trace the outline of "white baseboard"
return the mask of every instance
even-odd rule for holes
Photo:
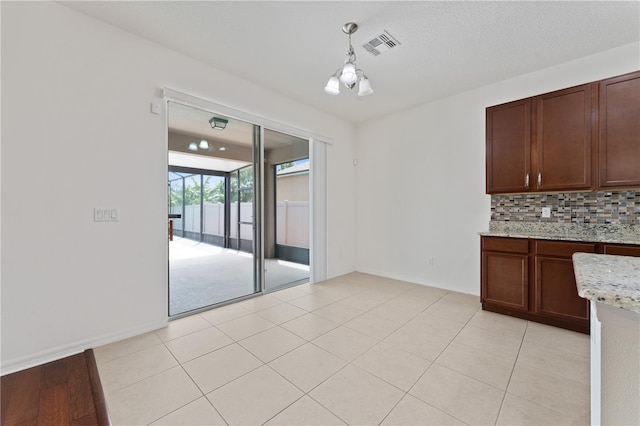
[[[409,276],[401,274],[389,273],[375,270],[367,268],[358,268],[356,272],[359,272],[391,279],[403,281],[437,288],[450,291],[456,291],[448,288],[441,283],[437,283],[432,281],[422,279],[417,277]]]
[[[461,291],[445,284],[445,283],[429,281],[418,277],[404,275],[402,274],[389,273],[375,270],[367,268],[357,268],[356,272],[359,272],[378,276],[393,279],[412,283],[422,285],[438,288],[443,290],[457,292],[466,294],[470,294],[475,296],[479,296],[479,292],[471,292]],[[479,291],[479,285],[478,288]]]
[[[10,360],[2,360],[0,363],[0,375],[2,376],[66,357],[82,352],[87,349],[94,348],[117,341],[159,329],[167,326],[168,322],[167,318],[160,320],[152,321],[133,328],[119,331],[120,332],[110,333],[100,336],[49,349]]]

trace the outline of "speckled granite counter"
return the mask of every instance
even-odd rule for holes
[[[591,300],[614,306],[634,312],[640,313],[640,258],[625,256],[617,256],[600,254],[574,253],[573,258],[574,268],[579,296]]]
[[[640,245],[640,225],[634,224],[574,224],[558,223],[490,221],[488,231],[478,233],[482,236],[508,237],[515,238],[526,238],[573,241],[630,244]]]

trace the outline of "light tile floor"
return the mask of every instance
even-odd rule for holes
[[[480,310],[479,297],[354,272],[319,284],[305,284],[173,321],[167,328],[97,348],[95,353],[112,420],[115,425],[374,425],[523,424],[540,425],[589,424],[589,336]]]

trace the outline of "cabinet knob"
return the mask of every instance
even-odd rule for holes
[[[542,182],[542,177],[540,172],[538,173],[537,182],[538,186],[540,186]]]

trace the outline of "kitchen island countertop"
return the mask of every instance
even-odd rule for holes
[[[581,297],[598,302],[610,305],[640,314],[640,258],[627,256],[618,256],[601,254],[575,253],[573,257],[574,269],[578,292]]]

